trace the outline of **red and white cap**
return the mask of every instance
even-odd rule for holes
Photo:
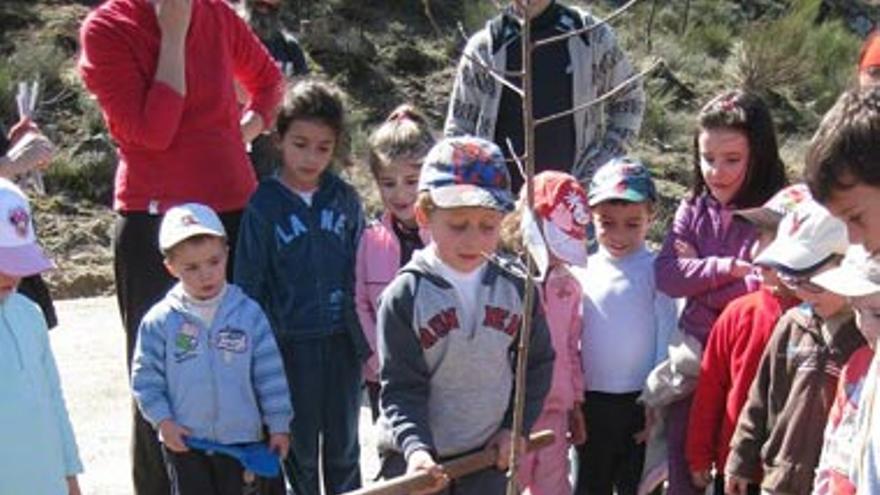
[[[835,217],[823,206],[811,199],[803,202],[783,218],[779,225],[776,238],[755,260],[756,264],[768,266],[788,272],[795,273],[811,271],[825,262],[833,255],[844,255],[849,247],[846,225],[839,219]]]
[[[26,197],[19,187],[7,179],[0,179],[0,241],[0,272],[17,277],[23,277],[37,274],[53,268],[53,265],[37,242],[32,220],[31,211]]]
[[[527,212],[523,216],[522,230],[526,247],[543,273],[549,260],[547,251],[566,263],[576,266],[585,266],[587,261],[586,230],[591,218],[586,191],[574,177],[566,173],[555,171],[544,171],[534,176],[534,215],[541,220],[542,229],[538,229],[531,214]],[[520,202],[526,202],[526,188],[522,188]]]

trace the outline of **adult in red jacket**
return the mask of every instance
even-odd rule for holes
[[[173,283],[163,266],[156,242],[162,213],[171,207],[186,202],[202,202],[219,212],[229,236],[230,249],[235,247],[240,214],[257,184],[244,147],[270,123],[283,91],[283,77],[262,44],[224,0],[108,0],[88,16],[81,29],[80,73],[87,88],[95,95],[120,155],[116,176],[114,206],[118,213],[115,236],[114,260],[118,302],[128,340],[129,364],[141,317]],[[170,494],[161,454],[153,428],[136,412],[133,443],[133,467],[136,494]],[[246,90],[250,98],[243,117],[236,98],[233,80]]]

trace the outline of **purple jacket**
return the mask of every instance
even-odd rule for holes
[[[750,260],[750,250],[757,237],[756,229],[744,220],[732,216],[733,208],[723,206],[710,195],[705,193],[694,200],[686,199],[682,201],[676,213],[672,227],[655,262],[656,284],[661,291],[674,298],[686,297],[686,303],[679,324],[683,331],[694,336],[704,345],[714,322],[726,305],[734,299],[758,287],[756,281],[735,277],[730,273],[735,259]],[[696,249],[699,258],[684,258],[678,256],[675,246],[677,240],[685,241]]]

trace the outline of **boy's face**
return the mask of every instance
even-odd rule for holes
[[[788,276],[780,276],[781,282],[794,291],[796,297],[806,303],[811,305],[816,314],[825,319],[830,318],[842,310],[847,306],[847,299],[843,296],[826,290],[809,280],[815,276],[838,266],[838,263],[826,263],[825,265],[811,273],[801,276],[794,277]]]
[[[174,247],[165,260],[165,266],[172,275],[180,280],[186,293],[193,298],[203,300],[209,299],[218,295],[224,286],[228,253],[225,239],[217,237],[206,237],[200,239],[185,241]]]
[[[11,293],[15,292],[20,281],[21,277],[12,276],[4,273],[0,272],[0,301],[5,300]]]
[[[415,224],[414,204],[418,196],[418,185],[421,163],[412,161],[396,161],[377,171],[376,178],[381,199],[386,210],[403,223],[411,226]]]
[[[880,254],[880,188],[860,182],[847,189],[836,189],[824,204],[832,214],[846,223],[850,242],[854,244],[863,244],[866,250],[872,254]]]
[[[652,215],[648,203],[610,202],[604,202],[592,207],[592,211],[598,243],[602,246],[614,257],[620,258],[632,253],[643,246],[649,228]]]
[[[497,249],[500,236],[500,225],[504,215],[501,211],[482,207],[463,207],[451,209],[436,209],[427,214],[422,209],[417,209],[416,217],[420,225],[429,229],[432,240],[436,246],[439,258],[450,267],[460,272],[468,273],[479,267],[485,261],[485,256],[493,254]]]
[[[856,321],[859,328],[869,345],[874,348],[880,333],[880,292],[865,296],[852,298],[852,305],[856,314]]]

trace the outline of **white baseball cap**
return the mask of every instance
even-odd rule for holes
[[[755,264],[763,265],[794,273],[809,271],[821,264],[834,254],[844,255],[849,246],[846,224],[832,215],[827,209],[817,202],[811,199],[801,203],[791,212],[785,215],[779,225],[776,239],[754,260]]]
[[[848,297],[861,297],[880,292],[880,260],[874,259],[862,245],[853,245],[848,249],[845,257],[840,266],[822,273],[812,278],[811,281],[829,291]]]
[[[188,203],[170,208],[165,214],[160,227],[159,238],[159,246],[161,251],[165,252],[186,239],[199,235],[207,235],[225,238],[226,233],[222,223],[217,215],[210,207],[197,203]]]
[[[15,184],[6,179],[0,179],[0,237],[0,272],[11,276],[20,277],[34,275],[53,268],[53,264],[47,257],[37,242],[32,221],[31,211],[26,196]]]

